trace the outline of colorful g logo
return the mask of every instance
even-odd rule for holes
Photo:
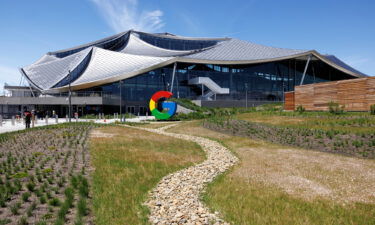
[[[174,115],[176,111],[177,105],[175,102],[162,102],[162,106],[163,110],[167,110],[168,111],[164,113],[159,111],[157,108],[159,101],[162,98],[168,99],[169,98],[173,95],[171,92],[165,91],[158,91],[152,96],[150,101],[149,103],[149,107],[152,114],[156,119],[163,120],[167,119]]]

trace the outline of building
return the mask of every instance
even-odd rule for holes
[[[195,38],[178,36],[167,33],[147,33],[130,30],[104,39],[72,48],[48,53],[31,65],[20,68],[21,73],[30,85],[29,91],[22,97],[10,96],[0,98],[0,105],[17,105],[19,112],[25,104],[37,110],[46,111],[55,110],[61,116],[66,115],[68,103],[67,98],[69,90],[73,92],[72,97],[73,111],[82,114],[103,112],[108,113],[123,112],[145,114],[148,110],[147,106],[149,99],[154,92],[161,90],[173,91],[175,98],[188,98],[197,101],[206,106],[245,106],[245,98],[252,106],[271,101],[283,101],[285,91],[293,91],[296,85],[365,77],[366,75],[352,68],[332,55],[323,55],[314,50],[299,50],[270,47],[232,38]],[[15,87],[8,87],[9,91],[19,94]]]

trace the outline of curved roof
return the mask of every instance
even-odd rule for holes
[[[48,53],[32,64],[19,69],[33,86],[43,91],[56,89],[61,90],[66,89],[69,81],[73,89],[81,89],[124,79],[176,62],[185,62],[219,64],[248,64],[274,61],[293,58],[306,59],[308,55],[313,55],[315,59],[320,60],[341,71],[355,77],[361,77],[366,75],[354,69],[332,55],[322,55],[313,50],[300,50],[270,47],[232,38],[194,38],[178,36],[167,33],[152,34],[130,30],[94,42],[63,50]]]

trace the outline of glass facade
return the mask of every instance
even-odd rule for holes
[[[189,80],[198,77],[209,77],[222,88],[229,88],[230,94],[216,95],[216,100],[245,100],[246,91],[248,100],[255,101],[283,101],[283,92],[288,91],[294,91],[294,86],[300,84],[303,72],[306,64],[305,60],[290,59],[281,61],[258,64],[236,65],[223,65],[201,64],[178,63],[177,66],[173,88],[174,97],[193,99],[191,100],[199,99],[202,94],[202,85],[189,85]],[[172,81],[173,65],[169,65],[122,81],[121,92],[121,98],[124,103],[124,110],[131,104],[140,107],[146,107],[150,98],[156,91],[165,90],[169,91]],[[303,84],[307,84],[334,80],[351,79],[353,77],[339,71],[320,61],[311,60]],[[107,93],[111,93],[112,98],[116,99],[120,99],[120,82],[113,83],[88,89],[83,91],[102,91]],[[209,91],[206,87],[203,92]]]
[[[212,46],[218,43],[214,40],[195,40],[177,39],[161,37],[151,35],[143,33],[138,33],[140,39],[150,44],[161,48],[173,50],[193,50],[205,48]]]

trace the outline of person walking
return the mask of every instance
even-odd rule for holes
[[[25,121],[26,129],[30,128],[31,119],[32,115],[30,111],[27,110],[27,108],[25,108],[24,113],[24,117]]]

